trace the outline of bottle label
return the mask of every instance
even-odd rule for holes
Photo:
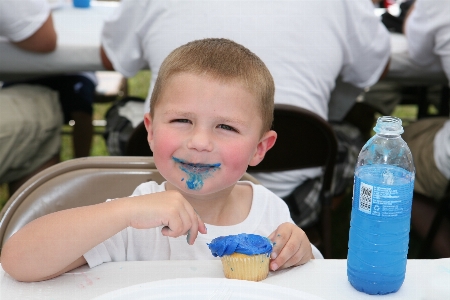
[[[397,177],[391,178],[390,174],[386,175],[386,171],[377,170],[381,180],[374,183],[369,182],[358,176],[355,176],[354,195],[354,201],[353,206],[360,211],[373,216],[390,217],[394,217],[410,213],[414,180],[408,182]],[[373,170],[371,175],[375,175]]]
[[[373,200],[373,186],[362,183],[361,183],[360,187],[359,204],[359,210],[365,213],[371,214],[371,211]]]

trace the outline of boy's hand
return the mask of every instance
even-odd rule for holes
[[[293,223],[283,223],[268,237],[274,244],[271,256],[270,269],[273,271],[290,267],[304,264],[313,258],[312,250],[310,242],[304,231]]]
[[[205,234],[206,232],[206,226],[190,204],[179,192],[173,191],[163,192],[129,198],[129,202],[133,208],[129,221],[129,226],[138,229],[145,229],[158,227],[162,225],[164,226],[161,231],[164,236],[174,237],[178,237],[182,235],[187,235],[187,242],[192,246],[199,232]]]

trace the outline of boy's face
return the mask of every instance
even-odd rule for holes
[[[188,73],[182,73],[171,76],[162,92],[158,103],[155,108],[153,120],[147,113],[144,118],[148,133],[148,140],[153,153],[156,166],[164,178],[183,192],[194,194],[208,194],[220,191],[235,184],[245,172],[248,165],[256,165],[262,160],[265,154],[273,145],[276,139],[276,133],[272,131],[267,132],[261,137],[262,122],[257,105],[257,98],[237,82],[224,83],[207,76],[201,76]]]

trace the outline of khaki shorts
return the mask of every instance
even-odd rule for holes
[[[60,132],[62,124],[62,114],[57,92],[41,86],[21,85],[0,89],[0,183],[10,182],[21,178],[32,172],[55,155],[59,153],[60,147]]]
[[[440,199],[444,194],[449,182],[439,170],[436,166],[433,153],[434,138],[438,130],[440,130],[448,119],[448,118],[433,117],[433,118],[422,119],[405,127],[405,131],[402,135],[403,138],[408,145],[412,153],[416,171],[415,182],[415,191],[426,196],[436,199]]]

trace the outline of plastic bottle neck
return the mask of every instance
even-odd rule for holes
[[[400,136],[400,134],[404,132],[401,119],[394,117],[388,116],[384,116],[379,118],[378,119],[376,125],[373,129],[377,134],[385,136],[390,136],[394,137],[396,136]]]

